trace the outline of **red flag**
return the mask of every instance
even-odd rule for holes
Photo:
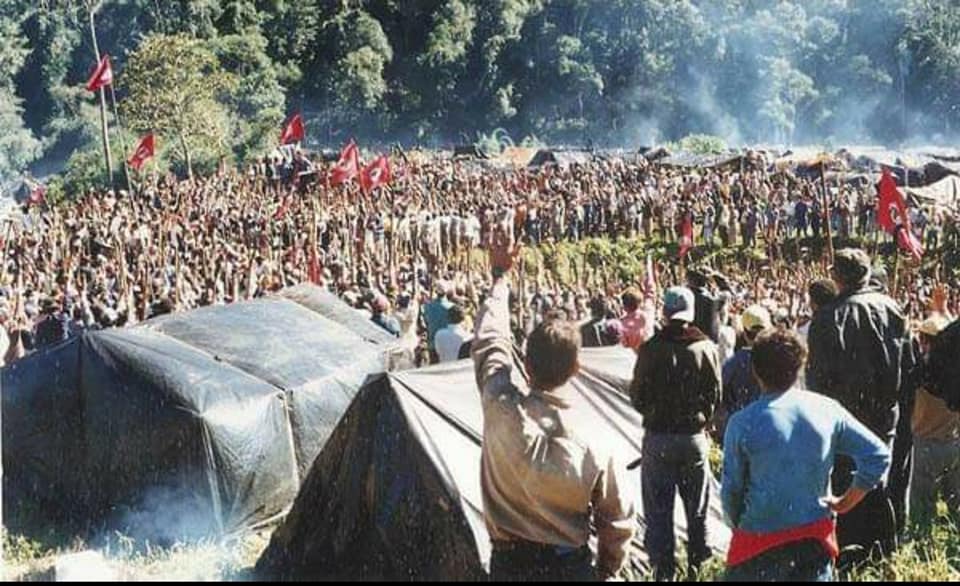
[[[113,78],[112,68],[109,59],[109,55],[104,54],[87,83],[85,88],[89,91],[94,92],[105,86],[112,84]]]
[[[310,282],[318,285],[322,285],[322,277],[321,268],[318,257],[316,246],[312,244],[310,252],[308,270],[308,278]]]
[[[146,161],[154,156],[155,150],[155,141],[154,136],[152,133],[143,137],[133,154],[127,162],[133,168],[138,171]]]
[[[894,235],[900,248],[908,252],[918,259],[922,257],[923,249],[921,244],[912,231],[905,199],[897,187],[895,180],[889,170],[884,167],[878,189],[879,197],[877,214],[878,224],[887,232]]]
[[[377,187],[389,184],[392,179],[392,174],[389,160],[385,155],[381,155],[370,164],[363,169],[360,177],[361,187],[368,193]]]
[[[45,204],[45,198],[46,188],[44,185],[37,183],[31,191],[27,201],[28,205],[37,205],[37,206]]]
[[[350,181],[358,175],[359,171],[359,149],[352,140],[348,145],[345,146],[338,161],[330,171],[330,184],[333,186]]]
[[[284,145],[291,143],[303,141],[305,135],[303,122],[301,114],[296,113],[284,127],[281,136],[281,144]]]
[[[286,214],[290,204],[290,200],[287,196],[283,196],[282,200],[280,205],[274,214],[273,217],[274,220],[280,220],[284,218]]]
[[[684,258],[689,251],[693,246],[693,227],[691,214],[688,212],[684,214],[681,226],[680,245],[680,258]]]

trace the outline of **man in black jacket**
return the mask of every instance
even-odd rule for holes
[[[664,316],[669,324],[639,349],[630,391],[632,403],[642,416],[644,429],[641,472],[643,506],[647,523],[644,543],[657,580],[671,580],[675,572],[673,516],[675,497],[678,490],[684,505],[688,530],[688,562],[692,572],[711,556],[706,537],[706,516],[708,505],[708,441],[704,430],[719,403],[721,386],[720,365],[717,347],[702,331],[692,324],[695,316],[695,301],[693,292],[683,286],[667,289],[664,298]]]
[[[810,389],[835,399],[892,447],[898,422],[907,335],[904,318],[899,307],[891,298],[870,285],[871,272],[869,256],[859,249],[845,249],[837,252],[831,274],[839,289],[838,299],[816,313],[809,331],[809,361],[806,381]],[[884,480],[849,514],[839,519],[838,538],[841,550],[851,545],[862,546],[857,550],[841,556],[841,565],[859,561],[876,549],[888,555],[896,546],[896,526],[888,482]],[[832,477],[834,494],[842,494],[851,482],[853,474],[852,462],[839,458]]]

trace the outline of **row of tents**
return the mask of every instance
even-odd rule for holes
[[[483,521],[479,477],[482,418],[479,396],[469,361],[417,370],[390,371],[395,341],[334,296],[311,285],[303,285],[269,298],[161,317],[130,328],[90,332],[15,363],[2,371],[2,447],[6,509],[29,501],[59,527],[118,532],[154,543],[171,543],[239,533],[284,518],[257,566],[259,576],[293,580],[321,578],[470,579],[485,576],[490,546]],[[632,368],[632,354],[619,348],[584,350],[582,373],[574,381],[584,425],[596,430],[627,463],[640,452],[641,422],[623,392]],[[714,548],[723,552],[729,537],[715,497],[710,520]],[[639,569],[646,564],[641,542],[636,541],[631,562]],[[636,506],[643,524],[642,499],[637,489]],[[677,517],[678,534],[683,535],[683,518]]]

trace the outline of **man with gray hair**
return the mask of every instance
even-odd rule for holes
[[[815,314],[809,330],[809,361],[806,380],[811,390],[835,399],[892,448],[899,415],[898,401],[902,392],[902,374],[907,335],[904,317],[898,305],[888,296],[869,284],[872,271],[869,257],[860,249],[843,249],[836,253],[831,275],[839,290],[837,298]],[[896,526],[888,479],[884,479],[851,513],[841,518],[838,524],[838,538],[841,550],[850,545],[862,546],[859,550],[841,557],[841,565],[859,561],[876,549],[887,555],[896,547]],[[838,495],[848,488],[855,472],[849,459],[838,457],[833,476],[833,491]]]

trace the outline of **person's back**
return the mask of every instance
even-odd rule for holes
[[[603,449],[600,438],[587,439],[591,430],[580,430],[568,417],[572,409],[574,393],[566,384],[579,368],[580,341],[575,324],[551,318],[534,329],[527,342],[526,371],[529,381],[515,368],[510,330],[509,288],[502,274],[511,267],[513,258],[503,244],[495,244],[491,252],[491,264],[495,269],[495,283],[478,316],[472,353],[483,412],[483,435],[480,478],[485,522],[492,544],[490,571],[494,580],[583,580],[616,575],[625,561],[627,545],[634,532],[635,521],[625,468]],[[598,534],[597,569],[592,569],[592,556],[588,543],[593,524]]]
[[[834,302],[816,312],[810,326],[809,335],[810,357],[806,381],[811,390],[835,399],[881,437],[892,439],[898,416],[898,400],[901,389],[902,364],[906,332],[905,320],[897,304],[888,296],[871,288],[866,284],[870,276],[869,261],[862,252],[850,253],[856,260],[847,260],[839,251],[836,262],[843,263],[838,279],[849,281],[841,285],[841,292]]]
[[[716,346],[706,335],[693,325],[695,300],[693,292],[686,288],[675,287],[667,290],[664,296],[664,317],[669,324],[639,349],[629,392],[633,406],[643,417],[642,461],[641,476],[643,505],[647,523],[644,542],[656,580],[671,580],[676,572],[674,521],[675,494],[680,494],[687,520],[689,569],[692,573],[711,556],[707,542],[706,516],[709,502],[707,459],[709,451],[709,443],[704,430],[715,410],[720,396],[720,364]]]
[[[753,348],[753,370],[762,389],[763,395],[730,419],[724,436],[724,464],[721,494],[723,509],[734,530],[727,559],[729,581],[825,581],[831,578],[834,560],[839,556],[838,531],[833,512],[845,516],[856,509],[888,473],[892,454],[884,442],[833,399],[795,388],[807,351],[795,332],[771,328],[758,335]],[[848,457],[857,467],[841,497],[829,494],[838,456]]]
[[[762,396],[729,419],[726,441],[732,441],[731,450],[749,454],[750,481],[741,489],[750,496],[736,518],[738,528],[752,532],[773,532],[827,518],[831,513],[822,500],[828,493],[828,486],[835,456],[864,446],[858,437],[851,437],[847,430],[852,427],[865,431],[862,425],[835,401],[816,393],[800,390],[793,390],[784,393]],[[725,467],[724,482],[737,473],[736,467]],[[870,475],[879,477],[883,470],[871,470]],[[878,443],[875,447],[878,451],[885,448]]]

